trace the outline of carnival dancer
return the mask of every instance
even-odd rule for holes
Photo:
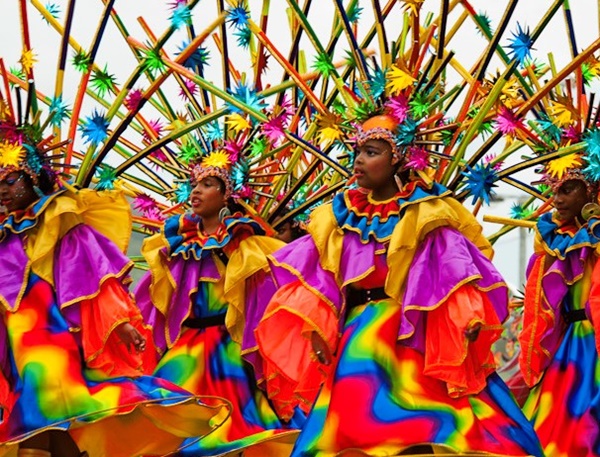
[[[18,456],[114,456],[161,455],[178,449],[184,438],[207,434],[228,415],[225,402],[211,399],[212,405],[199,404],[195,396],[164,380],[146,375],[157,363],[149,332],[127,289],[132,264],[123,253],[129,241],[131,220],[129,204],[120,192],[98,192],[88,189],[75,189],[62,182],[45,148],[51,143],[51,138],[43,140],[39,125],[19,122],[5,111],[0,124],[0,202],[5,212],[0,218],[0,243],[1,249],[0,300],[2,311],[0,322],[0,403],[4,410],[0,429],[0,455],[13,455],[18,446]]]
[[[349,188],[312,213],[308,227],[308,234],[269,257],[278,288],[256,330],[268,393],[284,418],[298,404],[310,407],[317,396],[292,455],[297,456],[332,456],[348,452],[378,456],[440,451],[477,452],[506,455],[541,455],[540,445],[531,426],[496,373],[490,347],[501,333],[501,322],[507,315],[507,287],[489,260],[492,250],[476,220],[444,187],[427,179],[426,174],[409,171],[404,147],[397,143],[398,119],[387,113],[372,116],[359,127],[354,172],[357,188]]]
[[[190,391],[226,398],[232,405],[232,415],[221,429],[182,451],[184,455],[205,456],[236,454],[270,456],[285,456],[290,452],[305,415],[298,413],[284,422],[277,416],[263,392],[258,389],[253,366],[242,357],[255,350],[252,330],[261,316],[253,316],[254,304],[267,299],[275,289],[268,273],[266,256],[285,244],[271,237],[273,231],[261,220],[236,210],[232,195],[233,186],[229,171],[231,164],[227,151],[217,149],[190,168],[191,191],[190,200],[192,211],[166,219],[162,232],[145,240],[142,250],[152,271],[140,283],[136,290],[137,302],[148,322],[153,325],[155,343],[163,355],[154,374],[172,381]]]
[[[553,193],[554,211],[543,214],[536,223],[534,252],[528,266],[524,303],[523,329],[519,337],[521,345],[520,366],[525,383],[532,389],[523,409],[533,424],[548,457],[600,455],[600,381],[598,377],[598,326],[600,322],[600,268],[597,261],[600,236],[598,229],[598,182],[585,171],[592,169],[580,153],[555,162],[571,164],[571,168],[559,169],[551,162],[547,168],[547,177]]]

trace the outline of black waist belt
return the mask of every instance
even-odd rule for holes
[[[219,315],[197,318],[189,318],[185,319],[182,325],[189,328],[200,329],[217,326],[224,325],[225,323],[225,314],[219,314]]]
[[[346,305],[348,309],[349,308],[365,304],[371,301],[384,299],[389,297],[385,292],[384,287],[379,288],[367,289],[349,289],[347,296],[347,301]]]
[[[588,319],[584,309],[578,309],[576,310],[568,311],[564,311],[562,314],[564,319],[566,323],[570,324],[575,322],[587,320]]]

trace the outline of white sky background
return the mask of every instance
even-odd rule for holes
[[[32,36],[32,46],[39,61],[34,70],[38,89],[49,95],[53,93],[60,36],[47,24],[41,20],[38,12],[30,4],[28,10]],[[155,36],[160,36],[168,26],[169,2],[165,0],[116,0],[115,8],[132,37],[145,42],[148,38],[136,19],[142,16]],[[532,238],[525,229],[517,229],[500,239],[496,244],[495,264],[510,283],[518,287],[522,284],[523,262],[531,253]],[[110,22],[96,60],[99,66],[107,65],[109,72],[115,74],[118,83],[122,85],[137,64],[125,42]],[[0,0],[1,7],[0,24],[0,55],[9,67],[17,65],[21,50],[18,5],[18,0]],[[533,56],[545,60],[548,53],[552,53],[559,69],[571,60],[563,12],[559,11],[534,46]],[[578,50],[585,48],[599,36],[598,2],[594,0],[571,0],[570,5],[572,10]],[[91,42],[103,4],[100,0],[78,0],[72,35],[86,50]],[[506,45],[516,27],[517,20],[523,27],[534,28],[542,16],[554,2],[550,0],[520,0],[501,43]],[[286,14],[287,2],[283,0],[271,0],[270,13],[267,34],[286,55],[291,39]],[[475,25],[469,24],[447,46],[456,51],[458,60],[466,67],[478,58],[482,38],[475,32]],[[333,0],[314,0],[310,17],[311,24],[325,44],[330,33],[334,7]],[[197,34],[216,17],[216,0],[201,0],[194,10],[194,26]],[[470,3],[477,12],[486,11],[495,29],[509,0],[471,0]],[[511,205],[521,196],[512,189],[499,188],[499,194],[504,200],[483,208],[480,213],[508,216]],[[77,75],[71,71],[66,77],[65,96],[67,103],[72,103],[78,82]],[[371,1],[360,0],[364,10],[358,30],[365,30],[372,22]],[[220,83],[220,59],[215,54],[209,62],[214,68],[207,73],[207,79]],[[231,53],[235,66],[243,71],[248,68],[246,52]],[[249,0],[253,20],[259,21],[263,0]],[[269,65],[270,82],[277,83],[281,77],[277,63],[272,58]],[[171,40],[166,47],[173,56],[184,37],[183,31]],[[424,9],[438,14],[440,0],[425,0]],[[62,10],[59,20],[62,25],[67,0],[55,0]],[[388,36],[395,36],[398,32],[393,30],[392,21],[387,21]],[[485,223],[485,233],[494,233],[498,227]],[[84,106],[83,115],[87,114],[91,108]],[[397,17],[398,31],[401,26],[401,18]],[[309,53],[312,46],[306,42],[306,48]],[[308,55],[309,65],[313,62]]]

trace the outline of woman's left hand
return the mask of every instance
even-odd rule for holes
[[[479,333],[482,327],[482,324],[478,322],[468,327],[465,331],[465,336],[469,342],[474,342],[478,339]]]
[[[129,323],[123,323],[118,325],[115,330],[117,334],[122,341],[127,347],[128,351],[131,352],[132,346],[137,353],[144,351],[146,347],[146,341],[136,328]]]

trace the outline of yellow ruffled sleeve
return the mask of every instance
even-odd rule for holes
[[[167,260],[161,251],[167,246],[162,233],[158,233],[145,239],[142,245],[141,252],[149,265],[152,279],[149,290],[152,303],[165,317],[167,315],[173,294],[177,286],[176,282],[170,272]]]
[[[450,227],[457,230],[478,247],[487,258],[491,259],[493,255],[492,246],[482,233],[482,227],[473,215],[460,203],[452,197],[442,197],[434,199],[423,201],[418,204],[408,206],[403,216],[392,233],[388,250],[388,261],[389,271],[385,286],[386,293],[397,301],[401,302],[409,269],[417,249],[428,233],[440,227]]]
[[[229,258],[225,277],[224,296],[229,305],[225,321],[228,331],[235,342],[241,344],[246,323],[245,310],[246,280],[260,271],[268,271],[267,255],[272,253],[284,246],[285,243],[277,239],[264,236],[251,236],[241,241],[238,247]]]
[[[120,248],[122,252],[126,252],[131,235],[132,219],[130,207],[122,191],[105,191],[99,192],[89,189],[83,189],[76,192],[67,191],[51,200],[43,211],[39,224],[28,233],[26,244],[26,251],[31,263],[31,270],[54,287],[54,250],[63,236],[76,226],[82,223],[87,224],[111,240]]]
[[[341,288],[342,282],[339,269],[341,261],[342,249],[344,237],[344,232],[337,224],[331,205],[329,204],[317,207],[311,214],[311,220],[307,228],[318,251],[322,268],[333,273],[336,278],[337,283]]]

